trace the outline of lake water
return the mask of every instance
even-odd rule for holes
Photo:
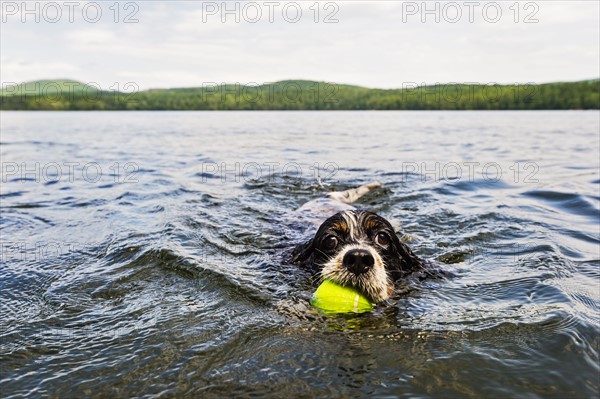
[[[390,397],[533,398],[597,397],[599,390],[600,223],[599,112],[426,112],[2,112],[1,261],[0,388],[3,398],[30,397],[200,396],[205,397]],[[326,317],[308,305],[314,286],[310,275],[282,262],[285,251],[311,233],[283,224],[290,211],[329,190],[342,189],[373,181],[383,182],[385,189],[370,194],[357,204],[393,219],[399,234],[417,254],[453,271],[453,277],[423,281],[404,288],[372,315]]]

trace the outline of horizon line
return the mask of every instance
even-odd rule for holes
[[[303,78],[297,79],[284,79],[259,83],[257,82],[249,82],[245,83],[237,82],[204,82],[200,85],[161,87],[149,87],[140,91],[181,89],[198,88],[204,88],[206,84],[221,86],[228,85],[257,86],[264,86],[278,83],[299,81],[306,82],[323,83],[349,86],[371,90],[403,90],[421,87],[451,85],[497,85],[501,86],[518,85],[535,85],[582,82],[590,81],[591,82],[600,80],[600,76],[594,78],[570,80],[559,80],[543,82],[533,82],[517,81],[509,83],[487,82],[436,82],[434,83],[407,81],[402,84],[414,84],[418,86],[414,87],[391,87],[387,88],[377,87],[371,87],[354,84],[322,80],[315,80]],[[0,91],[4,91],[6,87],[23,85],[41,82],[49,82],[64,81],[75,82],[84,85],[89,85],[92,83],[99,84],[94,81],[86,82],[79,80],[68,78],[55,78],[51,79],[45,78],[43,79],[28,80],[19,82],[10,81],[4,82],[0,82]],[[138,84],[132,80],[123,84],[131,83]]]

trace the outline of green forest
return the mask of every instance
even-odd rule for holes
[[[374,89],[334,83],[299,80],[290,80],[260,85],[222,84],[206,84],[201,87],[144,90],[139,92],[133,83],[123,85],[122,90],[103,90],[96,84],[87,84],[71,80],[44,80],[10,85],[5,83],[0,93],[0,110],[7,110],[535,110],[600,109],[600,78],[586,81],[539,84],[516,84],[508,85],[486,84],[447,84],[431,85],[407,84],[397,89]]]

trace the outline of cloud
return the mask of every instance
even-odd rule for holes
[[[262,19],[256,23],[245,22],[243,14],[235,24],[236,15],[216,13],[207,16],[201,2],[137,2],[138,10],[119,10],[119,23],[114,22],[114,10],[109,8],[113,3],[103,3],[102,19],[93,24],[79,18],[73,23],[63,20],[58,23],[22,23],[14,18],[1,25],[1,81],[6,82],[62,77],[98,82],[104,87],[133,80],[142,88],[200,85],[204,82],[262,82],[293,78],[324,80],[374,87],[401,87],[404,82],[430,83],[445,82],[539,82],[593,78],[598,76],[600,52],[597,2],[533,2],[539,9],[524,9],[526,3],[520,2],[518,17],[510,7],[512,2],[495,2],[502,5],[502,18],[496,23],[489,22],[482,13],[485,1],[475,10],[473,23],[469,21],[464,3],[456,1],[462,8],[462,17],[458,23],[449,23],[442,11],[447,3],[428,2],[429,11],[437,6],[440,14],[407,12],[407,2],[333,2],[327,10],[321,1],[317,15],[313,2],[302,2],[302,16],[296,24],[288,22],[283,12],[286,3],[280,2],[271,23],[263,2],[255,2],[262,6]],[[139,23],[122,23],[123,18],[133,11]],[[524,23],[524,18],[533,12],[538,23]],[[338,23],[323,23],[328,14]],[[240,2],[238,11],[248,3]],[[423,2],[414,2],[419,8]]]
[[[35,76],[53,79],[69,78],[77,77],[81,71],[75,64],[67,62],[46,62],[27,59],[11,59],[2,61],[2,84],[15,83],[32,80],[34,80],[29,78]]]
[[[118,42],[118,37],[115,32],[104,28],[91,27],[89,28],[85,28],[72,31],[67,31],[63,36],[68,45],[76,44],[82,47],[89,46],[111,46]]]

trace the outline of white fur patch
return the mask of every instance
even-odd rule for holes
[[[352,286],[358,289],[368,296],[375,302],[381,302],[388,298],[392,282],[387,274],[384,262],[377,250],[369,245],[357,244],[345,245],[338,253],[325,264],[321,272],[321,278],[331,280],[343,286]],[[343,259],[347,252],[355,249],[366,250],[374,257],[374,265],[371,270],[358,276],[346,269],[343,265]]]

